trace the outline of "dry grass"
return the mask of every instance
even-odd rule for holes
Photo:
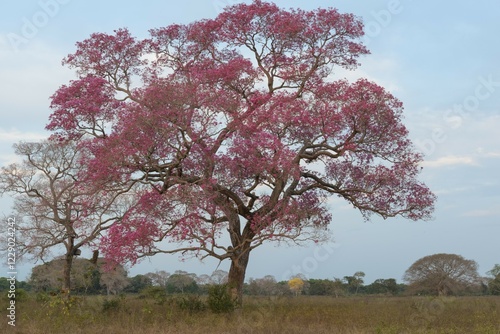
[[[420,297],[369,297],[347,298],[317,297],[280,298],[248,297],[243,308],[230,314],[215,314],[208,310],[192,312],[179,308],[174,299],[167,299],[163,304],[151,299],[140,299],[135,296],[112,299],[99,296],[77,298],[69,313],[56,297],[41,302],[31,298],[17,302],[16,318],[16,328],[8,326],[6,316],[1,316],[0,333],[51,334],[65,333],[122,334],[128,333],[167,334],[187,333],[191,334],[230,333],[298,333],[302,334],[345,333],[500,333],[500,297],[470,297],[448,298]],[[4,299],[1,309],[5,310],[7,305]]]

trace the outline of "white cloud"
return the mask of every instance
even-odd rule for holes
[[[41,133],[29,132],[24,132],[14,129],[9,130],[5,130],[0,128],[0,143],[14,143],[20,141],[38,141],[47,138],[46,134]]]
[[[500,152],[496,151],[488,151],[485,149],[481,147],[480,146],[477,150],[478,155],[485,158],[496,158],[500,157]]]
[[[498,209],[482,209],[484,210],[479,209],[478,210],[474,210],[463,213],[462,216],[467,217],[482,217],[497,216],[498,218],[499,213],[500,213]]]
[[[450,156],[446,156],[433,160],[425,161],[421,163],[422,166],[432,168],[438,168],[448,166],[464,165],[477,166],[478,164],[472,157],[462,156],[456,156],[452,155]]]

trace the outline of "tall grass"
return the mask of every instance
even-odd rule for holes
[[[16,303],[16,328],[7,325],[7,316],[1,316],[0,333],[46,334],[71,333],[115,334],[136,333],[154,334],[199,333],[232,333],[316,333],[454,333],[500,333],[500,297],[459,297],[455,298],[417,297],[369,297],[341,298],[302,296],[296,297],[246,297],[243,308],[229,313],[215,313],[204,307],[186,307],[186,296],[169,296],[161,303],[151,297],[130,295],[119,297],[94,296],[73,298],[70,302],[65,302],[58,297],[42,298],[29,297]],[[194,298],[195,303],[206,302],[203,298]],[[3,299],[1,309],[6,310],[7,302]]]

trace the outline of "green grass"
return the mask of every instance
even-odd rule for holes
[[[186,299],[168,296],[162,300],[135,296],[117,297],[92,296],[74,298],[69,309],[58,296],[47,299],[30,297],[16,303],[16,328],[7,325],[7,301],[2,300],[2,309],[5,315],[1,317],[0,333],[48,334],[69,333],[75,334],[82,333],[104,334],[133,333],[157,334],[162,333],[218,333],[298,333],[302,334],[315,333],[458,333],[500,333],[500,297],[449,297],[445,298],[427,297],[359,297],[343,298],[303,296],[299,297],[246,297],[243,308],[228,314],[218,314],[211,312],[208,308],[186,307]],[[199,299],[195,298],[194,302],[199,303]]]

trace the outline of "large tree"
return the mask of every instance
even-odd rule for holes
[[[97,242],[102,233],[120,218],[126,210],[130,195],[125,188],[114,188],[116,183],[108,187],[109,183],[89,183],[82,172],[83,166],[81,160],[87,151],[70,141],[64,143],[47,140],[39,142],[21,142],[14,145],[15,152],[23,161],[0,168],[0,195],[7,193],[14,198],[14,213],[18,218],[16,225],[17,234],[16,245],[19,257],[27,256],[44,262],[52,258],[53,252],[64,252],[64,264],[62,271],[59,275],[62,291],[69,295],[71,288],[71,271],[74,257],[80,254],[83,247],[97,247]]]
[[[428,293],[438,295],[448,295],[461,293],[478,285],[478,280],[479,276],[477,271],[478,265],[474,260],[468,260],[459,255],[453,254],[445,254],[441,253],[423,257],[418,260],[409,267],[404,275],[404,279],[409,285],[409,290],[415,292]]]
[[[432,214],[435,197],[425,185],[417,180],[422,158],[415,150],[402,123],[402,103],[378,85],[365,79],[350,83],[345,80],[334,81],[334,68],[356,69],[359,56],[369,53],[359,40],[363,34],[363,23],[352,14],[342,14],[332,8],[307,11],[298,9],[284,10],[271,3],[256,0],[252,3],[232,5],[214,19],[198,21],[185,25],[176,24],[150,31],[151,38],[138,40],[123,28],[113,34],[97,33],[77,44],[76,52],[66,57],[63,63],[77,70],[78,78],[58,90],[52,97],[53,112],[48,127],[59,140],[77,139],[92,152],[87,172],[97,182],[101,180],[147,184],[137,206],[130,210],[124,220],[109,230],[103,245],[106,255],[120,261],[136,261],[139,257],[163,253],[188,253],[230,260],[229,283],[240,302],[246,269],[251,251],[266,241],[321,241],[327,237],[326,229],[332,218],[327,202],[330,196],[340,196],[368,218],[373,212],[385,218],[399,215],[414,220],[427,218]]]

